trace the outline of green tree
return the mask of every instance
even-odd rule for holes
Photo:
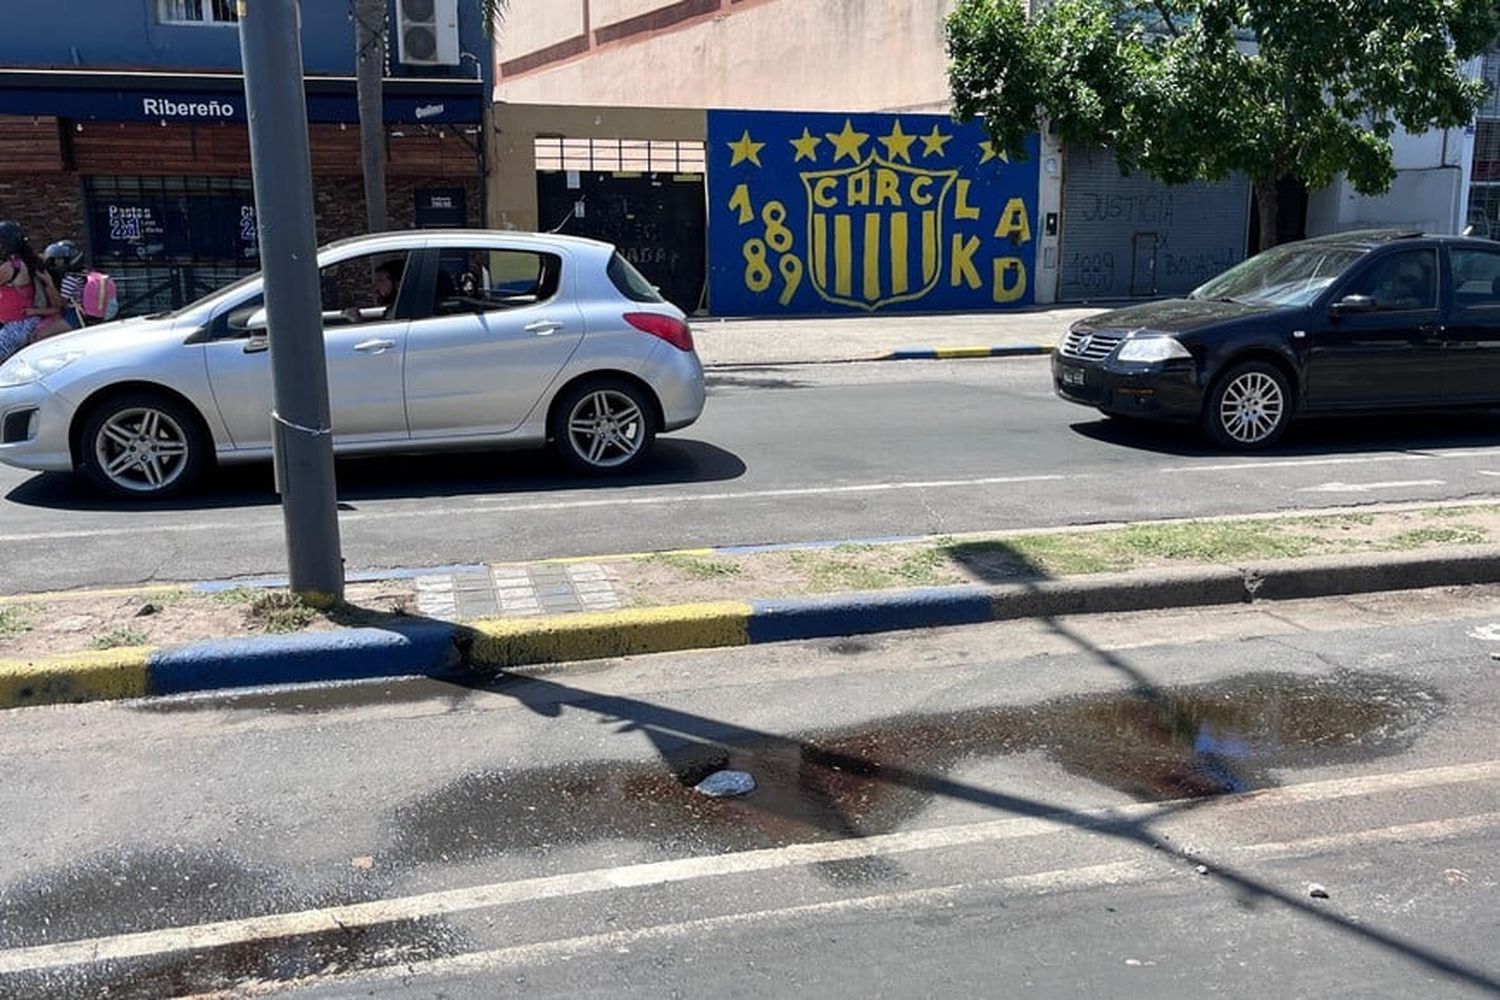
[[[946,24],[954,115],[961,120],[982,119],[995,140],[1014,157],[1024,156],[1023,138],[1042,123],[1063,142],[1111,147],[1124,170],[1140,170],[1166,183],[1221,179],[1232,171],[1244,172],[1254,185],[1263,249],[1275,242],[1278,179],[1290,175],[1317,189],[1344,171],[1357,192],[1385,193],[1394,178],[1391,138],[1398,126],[1412,133],[1467,125],[1486,96],[1485,83],[1465,77],[1461,64],[1486,50],[1500,31],[1494,0],[1162,0],[1137,4],[1120,0],[1057,0],[1028,14],[1024,0],[962,0]]]
[[[355,25],[357,99],[360,128],[362,165],[367,213],[367,232],[378,232],[387,229],[385,151],[385,130],[383,112],[383,83],[387,62],[387,0],[355,0],[352,9]],[[492,39],[508,8],[509,0],[477,0],[480,18],[486,37]]]

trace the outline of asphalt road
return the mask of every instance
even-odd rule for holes
[[[410,682],[178,701],[11,710],[0,733],[0,996],[155,997],[222,990],[321,997],[1090,995],[1127,997],[1484,996],[1500,992],[1500,764],[1492,734],[1500,703],[1500,587],[1194,611],[1066,619],[630,660],[510,679],[483,690]],[[704,773],[726,766],[751,772],[760,786],[746,799],[712,802],[689,789]]]
[[[714,371],[708,409],[698,425],[662,439],[655,463],[629,481],[599,482],[563,476],[545,456],[492,453],[344,462],[339,466],[344,551],[350,570],[432,566],[733,544],[853,539],[1500,494],[1500,415],[1489,413],[1316,423],[1296,428],[1277,449],[1255,458],[1211,453],[1186,429],[1123,426],[1052,396],[1045,359],[1002,360],[818,365]],[[204,493],[172,504],[141,505],[104,500],[73,478],[0,470],[0,592],[281,573],[285,567],[281,523],[268,467],[226,470]]]

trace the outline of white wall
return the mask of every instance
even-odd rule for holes
[[[1329,186],[1308,195],[1307,235],[1312,236],[1355,229],[1398,227],[1437,233],[1454,233],[1465,226],[1464,200],[1466,152],[1473,144],[1462,128],[1413,135],[1400,131],[1393,139],[1393,162],[1399,172],[1388,193],[1377,196],[1361,196],[1343,176]]]
[[[584,55],[497,81],[497,100],[519,103],[864,111],[945,109],[948,97],[944,23],[958,0],[746,0],[744,4],[724,5],[715,16],[597,46]],[[514,0],[501,35],[500,61],[514,59],[555,41],[578,20],[579,0]],[[594,0],[590,26],[597,31],[607,22],[669,6],[668,0]]]

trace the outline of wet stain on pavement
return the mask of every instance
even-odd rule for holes
[[[31,878],[0,891],[0,947],[16,948],[351,903],[380,897],[387,886],[380,880],[348,873],[329,883],[295,887],[284,875],[246,865],[228,853],[153,849],[109,852]],[[0,977],[0,996],[37,998],[118,997],[172,997],[238,988],[250,983],[283,982],[319,972],[352,970],[444,956],[463,949],[462,936],[443,921],[429,921],[340,929],[325,933],[203,949]]]
[[[474,772],[397,810],[397,853],[411,863],[476,859],[506,852],[546,852],[551,848],[613,839],[646,841],[666,851],[697,853],[749,849],[890,833],[920,812],[936,795],[955,794],[983,804],[986,795],[956,792],[945,777],[959,764],[1030,752],[1045,754],[1066,770],[1144,801],[1196,798],[1273,786],[1279,770],[1352,763],[1402,752],[1444,709],[1438,694],[1399,678],[1348,672],[1320,677],[1264,673],[1200,685],[1061,698],[1029,706],[1003,706],[891,718],[867,725],[790,737],[716,732],[697,742],[669,712],[628,721],[658,744],[664,764],[589,762],[559,767]],[[756,778],[758,789],[742,799],[709,799],[691,790],[700,779],[719,769],[747,770]],[[882,878],[896,873],[842,870],[826,873],[831,880]]]
[[[294,715],[310,715],[377,706],[418,705],[432,701],[446,701],[449,712],[459,710],[470,703],[478,687],[473,684],[432,678],[402,678],[394,681],[373,682],[365,681],[243,691],[140,700],[129,703],[132,709],[143,713],[165,715],[214,712],[275,713]]]

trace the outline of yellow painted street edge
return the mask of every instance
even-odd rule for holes
[[[144,697],[147,693],[148,660],[155,651],[152,647],[123,647],[115,649],[83,652],[48,659],[26,660],[0,660],[0,709],[36,705]]]
[[[976,358],[987,357],[991,354],[992,350],[989,346],[952,347],[938,348],[936,352],[937,356],[942,359]]]
[[[564,615],[555,617],[482,621],[459,627],[459,644],[467,643],[466,665],[470,667],[505,667],[539,663],[603,658],[680,650],[745,645],[749,642],[748,625],[753,608],[744,602],[715,602],[652,608]]]

